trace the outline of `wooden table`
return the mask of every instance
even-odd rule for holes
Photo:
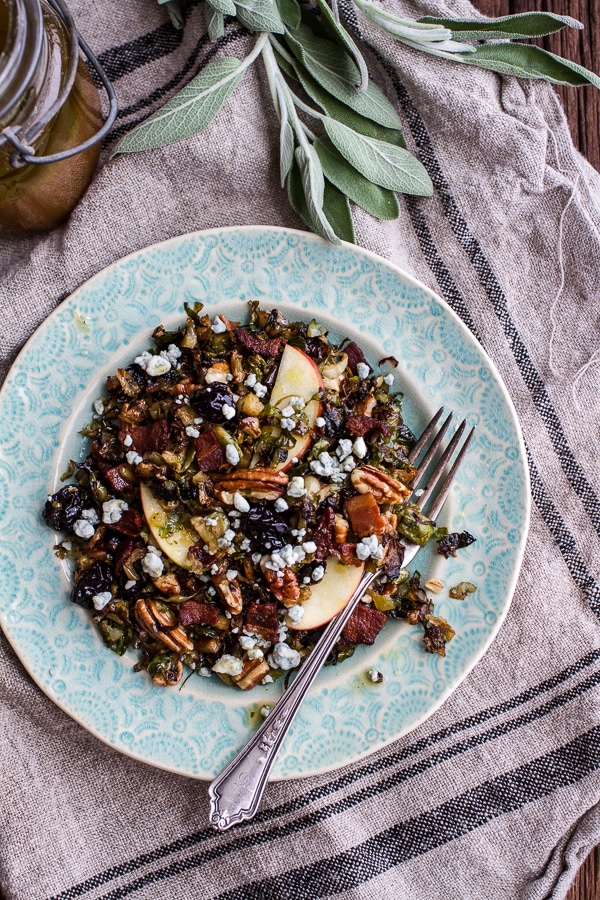
[[[499,16],[535,10],[542,10],[576,18],[584,24],[585,31],[567,29],[535,42],[547,50],[576,62],[600,75],[600,0],[506,0],[472,0],[475,6],[486,15]],[[591,86],[581,88],[557,87],[566,113],[575,145],[594,167],[600,172],[600,91]],[[600,847],[596,847],[582,866],[572,887],[567,896],[567,900],[600,900]]]

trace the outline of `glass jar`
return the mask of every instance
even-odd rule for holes
[[[101,139],[111,126],[117,111],[114,92],[99,64],[75,29],[72,18],[62,0],[0,0],[0,235],[15,235],[46,231],[65,221],[89,185],[97,166]],[[110,110],[103,125],[99,93],[79,51],[80,45],[109,94]]]

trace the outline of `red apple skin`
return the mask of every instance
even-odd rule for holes
[[[302,397],[307,403],[305,409],[309,422],[309,432],[297,440],[295,446],[289,449],[287,459],[275,468],[284,472],[293,467],[292,458],[300,459],[308,450],[312,441],[312,432],[316,418],[320,416],[323,407],[320,400],[310,400],[323,386],[323,381],[318,367],[312,359],[300,349],[286,344],[281,360],[278,373],[271,395],[271,404],[280,405],[286,397],[293,395]]]
[[[311,630],[327,623],[343,609],[358,586],[363,575],[364,565],[358,566],[352,566],[342,565],[336,557],[332,556],[326,559],[325,575],[322,580],[311,585],[311,597],[301,605],[305,613],[301,620],[295,624],[286,617],[286,624],[290,630]]]

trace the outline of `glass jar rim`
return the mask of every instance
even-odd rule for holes
[[[43,13],[40,0],[0,0],[7,4],[9,13],[9,28],[6,47],[0,57],[0,99],[0,123],[7,115],[19,102],[34,78],[42,51],[44,31]]]

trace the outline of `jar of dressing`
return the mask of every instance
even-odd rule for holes
[[[63,0],[0,0],[0,235],[15,235],[47,231],[66,220],[90,183],[97,165],[101,140],[113,123],[117,112],[116,98],[112,87],[100,65],[76,30],[73,20]],[[99,92],[80,53],[80,46],[109,96],[109,111],[103,124]]]

